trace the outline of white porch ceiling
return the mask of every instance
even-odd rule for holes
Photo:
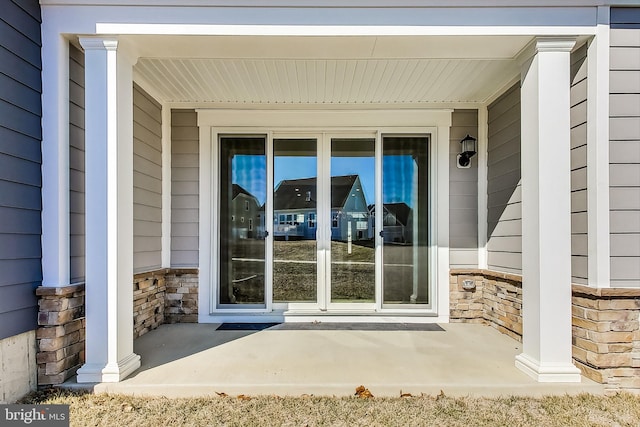
[[[165,102],[185,103],[297,105],[406,104],[482,103],[520,73],[516,57],[529,41],[529,37],[240,37],[160,37],[136,36],[127,41],[133,44],[141,57],[135,67],[136,75],[148,83]]]

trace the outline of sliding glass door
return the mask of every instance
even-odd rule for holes
[[[424,308],[431,303],[429,244],[430,240],[429,137],[424,135],[388,135],[372,132],[368,135],[330,134],[222,135],[218,137],[217,291],[216,307],[222,309],[269,310],[273,308],[286,310],[360,310],[381,311],[408,308]]]
[[[428,138],[424,136],[382,136],[382,191],[383,195],[382,216],[382,236],[383,306],[391,304],[429,304],[431,300],[429,292],[430,265],[429,260],[429,195]]]
[[[375,206],[375,138],[331,138],[330,143],[331,156],[330,165],[330,218],[331,223],[330,244],[330,303],[375,303],[376,276],[375,261],[375,238],[372,226],[371,211]]]
[[[317,303],[318,298],[317,231],[318,227],[317,220],[318,187],[317,176],[317,138],[278,138],[273,140],[273,163],[274,167],[273,194],[273,297],[274,303],[293,302]]]
[[[266,257],[266,232],[264,211],[267,192],[267,179],[266,136],[243,136],[232,135],[219,137],[219,202],[218,231],[219,277],[218,306],[230,305],[251,308],[264,308],[266,303],[265,289]]]

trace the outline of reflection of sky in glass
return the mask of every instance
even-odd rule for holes
[[[414,161],[411,155],[384,155],[383,160],[383,203],[395,203],[404,202],[410,207],[415,205],[415,198],[417,195],[413,193],[417,186],[417,182],[414,182],[417,174],[417,169]]]
[[[316,157],[290,156],[276,156],[274,159],[274,188],[276,188],[281,181],[305,178],[311,178],[316,176],[317,172],[317,164]]]
[[[266,200],[266,159],[264,155],[234,155],[232,161],[232,182],[239,185],[257,198],[261,206]]]

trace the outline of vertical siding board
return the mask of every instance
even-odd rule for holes
[[[161,240],[162,232],[162,176],[161,105],[141,88],[134,83],[133,96],[134,109],[133,113],[134,159],[133,165],[134,173],[133,185],[134,189],[134,272],[150,271],[161,267],[162,260],[161,256],[162,248]]]
[[[520,87],[517,83],[488,107],[488,183],[487,254],[489,269],[520,274],[522,265],[521,189],[520,104]]]
[[[610,215],[611,222],[610,235],[611,282],[612,286],[630,287],[640,287],[640,125],[640,45],[640,8],[611,8],[610,85]]]
[[[197,125],[197,113],[193,110],[173,110],[171,115],[172,119],[172,152],[171,156],[172,170],[172,212],[171,265],[175,267],[191,267],[198,266],[199,258],[198,246],[199,196],[199,133]]]
[[[41,139],[40,14],[38,0],[26,0],[21,2],[5,2],[0,10],[0,195],[0,254],[0,335],[0,339],[35,329],[37,318],[37,302],[34,291],[42,279],[40,238],[41,234],[41,158],[40,143]]]

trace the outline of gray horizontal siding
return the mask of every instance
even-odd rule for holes
[[[508,90],[488,107],[488,180],[487,257],[488,267],[493,270],[521,274],[522,256],[521,170],[520,155],[521,151],[520,132],[520,86],[517,84]]]
[[[134,136],[134,174],[133,178],[134,192],[134,272],[150,271],[161,267],[162,255],[162,132],[161,105],[148,94],[138,86],[134,84],[134,90],[133,94],[134,106],[133,116],[134,126],[133,132]]]
[[[199,133],[197,125],[197,113],[193,110],[172,110],[172,140],[171,144],[172,184],[172,205],[171,212],[172,222],[171,245],[171,266],[176,267],[188,266],[194,267],[199,265],[198,238],[199,208]]]
[[[613,7],[610,11],[610,27],[613,29],[640,29],[640,7]]]
[[[37,0],[4,1],[0,10],[0,264],[0,339],[35,329],[37,317],[37,301],[34,290],[42,281],[41,256],[41,148],[41,113],[40,10]]]
[[[70,275],[72,283],[85,282],[85,112],[84,53],[70,43],[69,50],[69,150],[70,220]]]
[[[571,54],[571,109],[570,114],[571,130],[571,207],[572,223],[571,227],[572,269],[572,279],[573,283],[588,284],[588,236],[586,224],[587,220],[587,147],[586,131],[587,125],[587,45],[585,44]]]
[[[477,156],[472,159],[470,169],[456,168],[456,157],[461,148],[460,141],[468,134],[477,137],[478,129],[478,115],[477,110],[455,110],[452,114],[452,125],[450,129],[450,180],[449,187],[450,209],[449,213],[450,227],[450,268],[478,268],[478,229],[477,225],[478,211],[478,177]]]
[[[610,58],[611,79],[610,90],[610,214],[611,224],[610,231],[611,281],[612,286],[627,287],[640,287],[640,54],[640,8],[612,8],[611,13],[612,20]]]

